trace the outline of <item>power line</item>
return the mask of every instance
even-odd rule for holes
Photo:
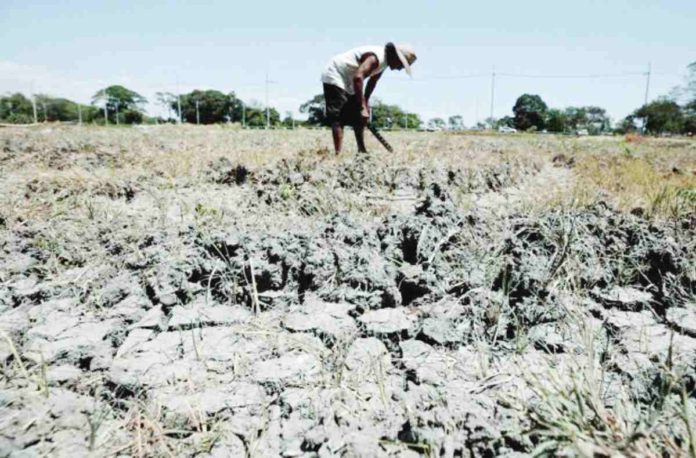
[[[553,75],[531,74],[500,73],[497,75],[512,78],[528,78],[551,79],[589,79],[612,78],[616,78],[638,76],[644,76],[645,72],[626,72],[628,73],[605,74],[586,74],[564,75]]]
[[[515,78],[544,79],[592,79],[619,78],[645,76],[647,72],[630,72],[614,73],[592,74],[546,74],[508,73],[502,73],[496,72],[496,77]],[[396,78],[395,81],[406,82],[423,82],[447,80],[473,79],[480,78],[487,78],[491,77],[491,73],[474,73],[470,74],[453,75],[439,76],[432,76],[420,79],[420,78],[409,79],[407,78]],[[652,76],[680,76],[676,74],[664,73],[651,73]]]
[[[179,85],[180,84],[178,74],[176,76],[176,81],[177,101],[178,114],[177,123],[181,124],[183,120],[182,121],[181,100]]]
[[[453,80],[467,79],[486,78],[490,77],[490,73],[477,73],[475,74],[449,75],[443,76],[434,76],[423,78],[394,78],[394,81],[401,82],[418,83],[434,81]]]
[[[490,118],[493,119],[494,117],[494,110],[495,88],[495,78],[496,74],[495,71],[495,67],[493,67],[491,75],[491,97],[490,114]]]
[[[32,80],[31,87],[31,97],[33,113],[34,123],[37,124],[38,122],[38,117],[36,103],[36,96],[34,92],[34,83]]]
[[[266,72],[265,85],[265,93],[266,115],[266,128],[268,129],[270,126],[270,117],[269,96],[269,87],[268,89],[269,84],[276,83],[276,81],[273,81],[269,80],[268,71]]]
[[[651,71],[651,63],[648,63],[648,70],[646,74],[646,84],[645,95],[644,106],[647,106],[648,102],[649,90]],[[648,120],[648,116],[645,116],[645,118],[643,121],[643,126],[642,130],[644,134],[646,132]]]
[[[412,80],[415,82],[424,82],[438,80],[455,80],[464,79],[483,78],[487,78],[491,74],[483,73],[477,73],[475,74],[448,75],[444,76],[434,76],[423,79],[419,79],[415,78]],[[410,81],[407,79],[402,79],[405,81]]]

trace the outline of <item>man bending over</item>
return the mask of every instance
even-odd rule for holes
[[[343,139],[343,127],[348,125],[353,127],[359,152],[366,152],[364,141],[364,129],[370,117],[369,99],[387,66],[394,71],[404,69],[411,76],[410,66],[416,61],[416,54],[409,45],[395,45],[390,42],[383,47],[379,46],[367,46],[359,47],[333,57],[322,74],[322,79],[327,119],[332,128],[333,139],[336,154],[340,153]]]

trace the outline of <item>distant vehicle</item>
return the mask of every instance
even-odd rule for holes
[[[586,129],[580,129],[576,131],[576,135],[579,136],[588,136],[589,134],[588,130]]]
[[[505,133],[516,133],[517,131],[516,129],[508,126],[501,126],[498,128],[498,132]]]

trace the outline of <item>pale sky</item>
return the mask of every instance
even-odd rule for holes
[[[494,116],[509,115],[516,98],[524,92],[540,95],[550,107],[600,105],[618,120],[644,103],[648,62],[652,65],[649,99],[664,95],[683,81],[687,65],[696,60],[696,0],[534,1],[360,1],[347,2],[311,1],[258,2],[220,1],[201,2],[147,1],[68,1],[0,0],[0,92],[46,93],[88,103],[96,90],[111,84],[122,84],[153,101],[155,91],[187,92],[195,88],[234,91],[246,102],[264,102],[266,72],[274,83],[269,85],[270,104],[280,110],[297,112],[299,105],[321,91],[320,74],[330,56],[362,44],[383,44],[388,41],[411,43],[418,54],[412,81],[401,73],[387,71],[378,86],[374,96],[421,115],[425,119],[461,114],[468,126],[490,114],[492,68],[499,74],[551,76],[599,75],[626,75],[601,78],[537,78],[502,75],[496,78]],[[151,114],[162,111],[153,103],[147,108]]]

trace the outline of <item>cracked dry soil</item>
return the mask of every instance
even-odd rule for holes
[[[0,456],[500,456],[605,454],[619,443],[624,454],[669,454],[688,450],[696,403],[696,279],[693,217],[664,223],[620,212],[601,202],[586,207],[529,209],[521,197],[572,179],[572,170],[553,167],[547,157],[503,157],[496,163],[462,168],[452,164],[388,163],[380,153],[337,160],[304,152],[267,165],[248,166],[220,155],[204,162],[197,173],[170,184],[156,174],[80,187],[73,182],[22,177],[12,161],[42,149],[38,136],[5,134],[3,192],[24,192],[22,199],[39,199],[34,217],[22,216],[3,206],[0,299],[0,358],[3,370],[0,394]],[[52,158],[85,170],[101,169],[120,154],[109,149],[123,139],[97,139],[94,153],[65,132],[62,147],[49,152]],[[506,146],[480,139],[476,146],[484,151]],[[54,211],[49,217],[40,217],[41,205]]]

